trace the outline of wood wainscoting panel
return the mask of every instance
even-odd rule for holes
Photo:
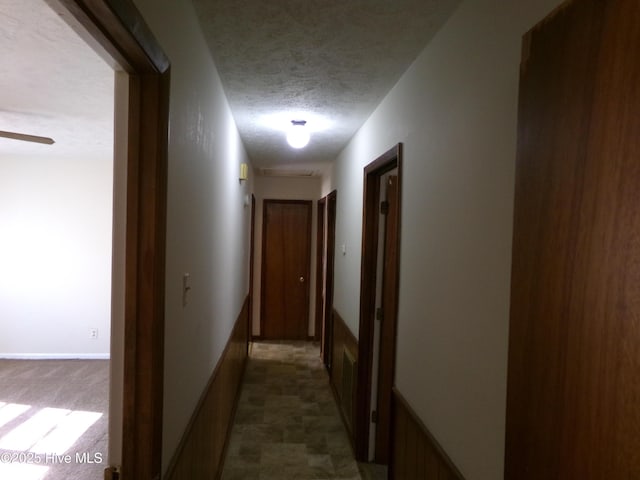
[[[230,338],[186,429],[180,444],[173,458],[165,478],[170,480],[215,479],[221,475],[225,451],[234,416],[239,392],[247,358],[247,346],[249,318],[249,296],[247,296]]]
[[[345,395],[351,395],[351,402],[346,402],[352,406],[350,412],[345,412],[341,407],[341,412],[352,441],[354,437],[353,419],[355,419],[357,376],[358,346],[358,341],[346,325],[344,321],[337,311],[333,308],[332,313],[333,318],[332,322],[333,326],[332,345],[331,349],[332,355],[332,366],[330,375],[331,381],[331,385],[337,397],[339,405],[344,406],[344,399]],[[343,392],[343,365],[345,349],[356,364],[353,374],[354,376],[351,383],[352,387],[351,392]]]
[[[427,429],[398,390],[394,388],[392,402],[392,429],[390,467],[389,478],[395,480],[464,480],[464,478],[435,439]]]

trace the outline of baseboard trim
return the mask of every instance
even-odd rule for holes
[[[0,353],[0,359],[9,360],[110,360],[110,353],[99,353],[95,354],[93,353],[71,354],[47,353]]]
[[[217,479],[221,474],[235,412],[246,365],[248,336],[247,329],[247,321],[249,297],[247,296],[224,350],[207,383],[194,410],[177,448],[173,455],[166,473],[162,478],[169,480],[177,480],[185,478],[208,478]]]
[[[392,427],[390,447],[390,464],[389,479],[396,479],[410,478],[414,480],[426,480],[434,478],[445,478],[449,480],[466,480],[439,443],[417,415],[403,395],[394,387],[392,393]]]

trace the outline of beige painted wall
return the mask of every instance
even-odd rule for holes
[[[263,199],[296,200],[313,200],[312,228],[311,263],[309,323],[309,335],[313,335],[315,330],[315,305],[316,267],[315,262],[316,244],[317,202],[320,198],[321,184],[321,178],[265,177],[255,177],[256,210],[254,272],[254,293],[255,299],[253,307],[252,324],[252,335],[260,335],[260,309],[261,287],[262,241]]]
[[[248,291],[248,263],[250,211],[243,203],[251,185],[238,182],[239,164],[248,161],[217,72],[204,40],[191,3],[187,1],[163,0],[134,0],[171,62],[170,136],[169,141],[166,294],[165,380],[163,440],[163,472],[167,467],[188,422],[226,344]],[[184,273],[190,273],[191,287],[187,306],[182,305],[182,278]]]
[[[336,255],[334,305],[354,333],[358,334],[363,167],[398,142],[404,143],[404,170],[396,385],[468,480],[495,480],[503,478],[512,215],[515,163],[518,88],[521,36],[561,2],[557,0],[466,0],[462,4],[391,91],[343,151],[335,163],[330,187],[338,190],[336,245],[346,244],[347,255]]]

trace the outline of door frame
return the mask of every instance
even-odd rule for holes
[[[321,355],[323,354],[324,348],[323,336],[324,314],[324,309],[325,305],[323,293],[325,292],[325,270],[326,240],[325,231],[326,209],[326,196],[317,201],[316,214],[317,219],[316,234],[316,278],[315,301],[315,317],[314,340],[321,341]]]
[[[378,236],[380,205],[380,180],[385,173],[397,168],[398,186],[397,219],[397,247],[395,257],[390,260],[396,267],[395,285],[389,287],[395,289],[396,305],[392,307],[396,318],[391,320],[397,322],[399,279],[402,179],[402,144],[398,143],[364,168],[363,219],[361,278],[360,309],[358,351],[358,369],[355,416],[355,448],[356,460],[364,462],[368,461],[369,451],[370,419],[376,301],[376,285],[378,262]],[[392,345],[395,351],[395,340]],[[392,423],[389,431],[393,431]],[[396,358],[394,353],[390,358]]]
[[[327,219],[326,252],[325,297],[324,302],[323,333],[323,360],[328,371],[331,372],[332,365],[333,337],[333,311],[335,251],[336,214],[337,204],[337,191],[334,190],[326,196],[326,215]]]
[[[265,299],[266,261],[266,235],[267,207],[271,204],[294,204],[307,206],[309,210],[309,218],[307,224],[307,235],[309,239],[309,256],[306,262],[306,267],[305,278],[307,278],[306,285],[306,311],[305,315],[306,321],[306,328],[305,341],[309,336],[309,328],[310,296],[312,249],[313,204],[313,200],[269,199],[263,199],[262,218],[262,234],[261,257],[261,286],[260,291],[261,295],[260,316],[260,338],[265,338],[265,312],[266,304]]]
[[[254,298],[254,269],[255,247],[255,228],[256,206],[256,199],[254,194],[252,192],[251,197],[250,241],[249,270],[249,299],[248,312],[249,310],[248,319],[247,342],[247,354],[249,353],[250,343],[252,339]]]
[[[167,171],[168,120],[169,114],[170,62],[131,0],[45,0],[115,71],[125,71],[129,76],[128,121],[126,138],[117,138],[115,142],[127,142],[126,224],[124,320],[124,358],[121,478],[159,479],[161,474],[162,444],[164,334]],[[108,467],[107,474],[115,470]]]

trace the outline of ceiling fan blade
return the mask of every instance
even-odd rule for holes
[[[16,133],[14,132],[0,131],[0,137],[17,140],[38,143],[44,144],[51,145],[55,143],[53,139],[46,137],[31,135]]]

